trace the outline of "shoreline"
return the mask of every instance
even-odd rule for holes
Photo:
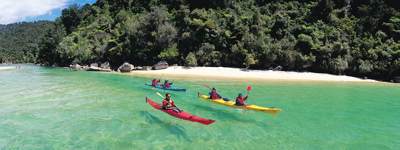
[[[323,73],[301,72],[283,71],[261,70],[243,70],[239,68],[217,67],[197,67],[185,68],[181,66],[172,66],[167,69],[159,70],[138,71],[138,70],[131,71],[130,73],[116,73],[126,75],[159,78],[171,77],[174,78],[182,78],[203,80],[205,78],[221,80],[225,80],[266,81],[276,80],[287,81],[317,81],[340,82],[356,82],[377,83],[381,81],[379,81],[368,79],[362,79],[354,77],[341,75],[336,75]]]
[[[5,70],[13,70],[17,68],[14,66],[0,66],[0,71]]]

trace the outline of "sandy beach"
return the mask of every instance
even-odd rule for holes
[[[0,66],[0,71],[3,70],[12,70],[17,68],[14,66]]]
[[[376,82],[378,81],[367,79],[362,79],[354,77],[341,75],[335,75],[322,73],[300,72],[281,71],[263,70],[250,70],[244,71],[238,68],[218,67],[193,67],[189,69],[179,66],[173,66],[163,70],[137,71],[133,71],[127,74],[130,74],[128,75],[141,76],[160,78],[170,77],[189,78],[194,78],[198,79],[205,78],[231,79],[238,80],[285,80],[308,81],[332,81],[361,82]]]

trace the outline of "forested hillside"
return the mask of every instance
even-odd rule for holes
[[[45,21],[38,21],[40,22],[26,23],[20,23],[5,25],[0,25],[0,62],[18,63],[27,62],[35,62],[38,53],[39,47],[38,49],[38,44],[43,36],[44,31],[50,28],[54,28],[54,23]]]
[[[99,0],[94,5],[72,6],[62,11],[62,15],[56,23],[57,27],[53,30],[48,31],[40,46],[39,62],[49,65],[55,64],[65,66],[73,63],[88,64],[94,62],[102,62],[109,61],[114,68],[126,61],[138,65],[149,65],[161,60],[166,60],[170,63],[193,66],[217,66],[248,67],[258,69],[266,69],[278,66],[282,66],[284,70],[323,72],[383,79],[390,79],[400,73],[400,15],[399,11],[400,3],[396,0],[245,0]]]

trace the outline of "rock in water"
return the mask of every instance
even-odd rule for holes
[[[134,66],[133,65],[126,62],[123,64],[118,68],[119,72],[129,72],[134,69]]]

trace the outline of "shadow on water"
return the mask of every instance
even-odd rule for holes
[[[185,141],[192,142],[192,141],[188,136],[185,131],[185,128],[182,126],[178,125],[174,125],[163,121],[157,117],[146,111],[140,111],[140,115],[144,117],[147,123],[148,122],[150,124],[157,124],[166,129],[172,134],[173,134],[180,139],[184,139]]]
[[[213,112],[215,112],[219,115],[215,115],[219,118],[227,120],[233,120],[237,121],[242,122],[254,123],[255,121],[248,119],[243,118],[243,116],[238,116],[234,114],[232,113],[234,112],[228,112],[224,110],[221,110],[210,107],[200,105],[196,104],[193,104],[195,108],[204,109],[202,110]]]
[[[215,119],[217,120],[221,119],[222,120],[232,120],[244,123],[250,123],[258,126],[263,128],[264,127],[266,126],[266,122],[263,122],[259,120],[248,119],[247,116],[233,112],[231,112],[224,110],[217,109],[210,107],[197,104],[193,104],[195,108],[204,109],[202,110],[213,112],[215,112],[219,115],[214,115],[219,119]]]

